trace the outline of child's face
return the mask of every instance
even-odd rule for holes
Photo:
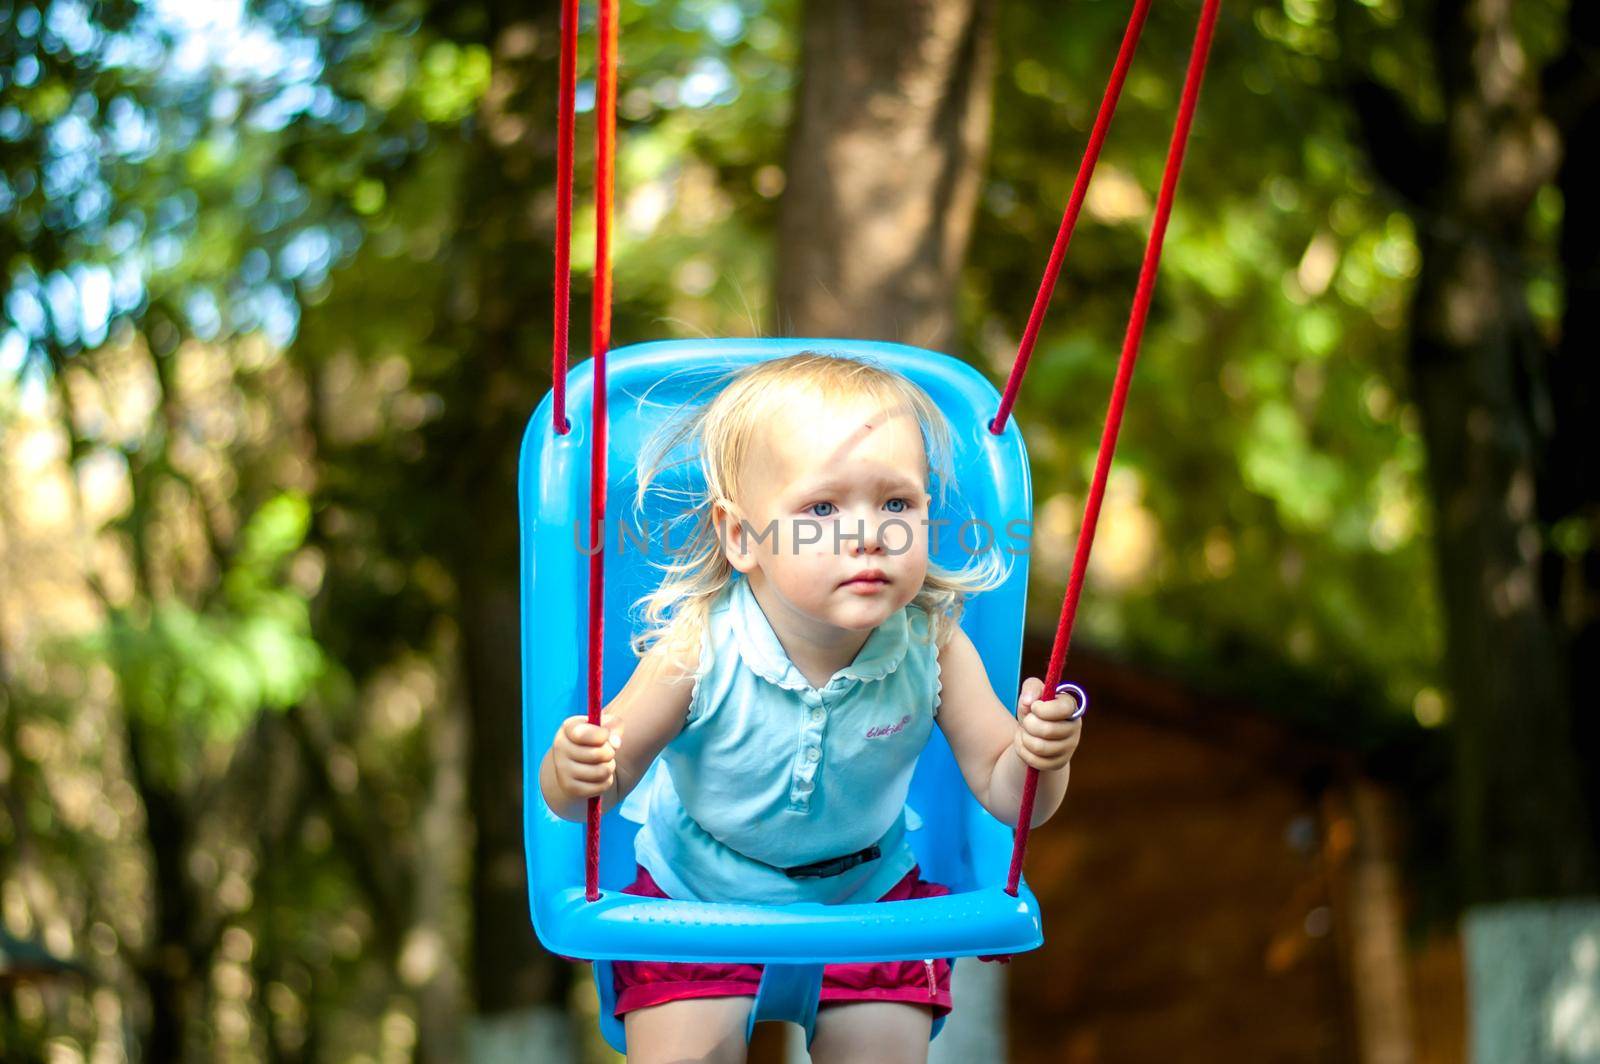
[[[787,406],[773,419],[763,445],[757,447],[743,473],[739,506],[746,521],[723,520],[725,551],[734,567],[775,592],[784,605],[817,622],[854,631],[876,627],[915,597],[927,573],[927,467],[920,429],[911,410],[863,400],[845,401],[806,397]]]

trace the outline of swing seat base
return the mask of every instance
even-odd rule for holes
[[[1026,952],[1043,944],[1037,900],[1024,882],[1015,898],[998,887],[938,897],[883,903],[832,906],[809,904],[776,907],[667,900],[606,891],[591,904],[580,887],[562,891],[550,904],[564,935],[571,934],[570,953],[557,940],[545,943],[556,952],[592,960],[603,1036],[617,1052],[626,1052],[624,1023],[614,1015],[616,1000],[612,961],[621,959],[691,962],[735,961],[765,964],[746,1030],[747,1041],[760,1021],[791,1021],[804,1029],[808,1046],[814,1036],[824,964],[879,961],[942,955],[953,967],[956,955]],[[937,1037],[946,1017],[934,1019],[931,1034]]]
[[[868,962],[946,956],[1013,954],[1037,949],[1044,941],[1038,901],[1024,880],[1014,898],[997,885],[956,894],[883,903],[828,905],[807,903],[779,906],[672,900],[602,890],[596,902],[586,902],[582,886],[561,889],[543,900],[540,938],[552,953],[591,960],[739,962],[791,965]]]

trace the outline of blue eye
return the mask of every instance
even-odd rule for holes
[[[885,505],[891,512],[898,513],[905,512],[910,506],[909,501],[903,498],[896,497],[889,500]]]
[[[808,511],[818,517],[826,517],[831,515],[835,509],[834,504],[827,502],[819,502],[808,507]]]

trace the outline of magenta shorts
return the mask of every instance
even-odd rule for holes
[[[615,960],[613,967],[616,998],[615,1015],[662,1003],[693,998],[756,995],[762,974],[762,965],[732,963],[631,962]],[[950,966],[944,958],[928,960],[830,964],[825,966],[818,1005],[862,1001],[890,1001],[929,1006],[935,1019],[952,1010]],[[878,901],[889,902],[950,894],[948,886],[922,880],[915,866]],[[650,897],[668,897],[641,865],[634,882],[621,892]]]

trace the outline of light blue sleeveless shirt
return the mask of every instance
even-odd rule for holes
[[[913,769],[934,725],[941,686],[937,656],[924,610],[908,604],[872,632],[854,661],[817,690],[790,661],[745,578],[735,578],[713,602],[702,639],[701,657],[685,725],[623,804],[622,814],[642,824],[635,842],[637,860],[671,898],[781,904],[875,902],[916,864],[906,834],[921,824],[905,803]],[[791,878],[782,869],[854,853],[877,842],[881,855],[834,876]]]

